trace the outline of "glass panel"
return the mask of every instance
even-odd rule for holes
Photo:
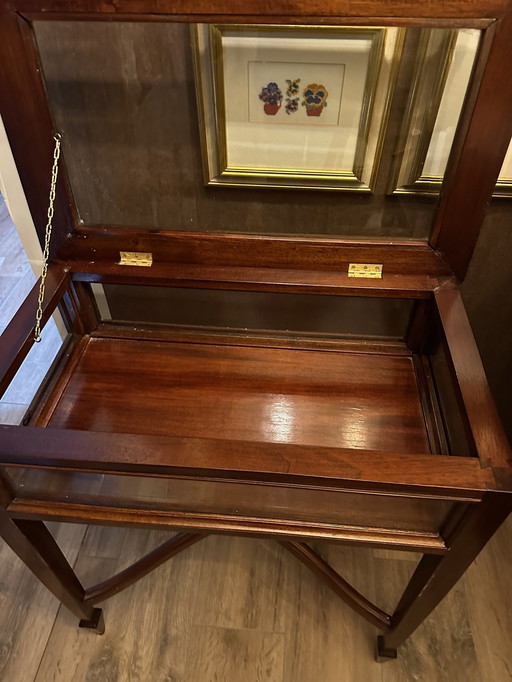
[[[339,237],[381,237],[428,239],[438,198],[394,193],[412,166],[439,169],[446,161],[463,101],[480,32],[369,27],[195,26],[166,23],[94,22],[47,22],[35,22],[35,32],[52,112],[63,139],[64,155],[80,223],[152,229]],[[423,99],[418,105],[416,92],[428,93],[433,86],[438,94],[426,120],[421,117]]]
[[[40,342],[33,345],[21,366],[5,392],[0,398],[0,424],[18,425],[23,420],[32,401],[62,345],[62,339],[54,320],[50,319],[44,327]],[[0,231],[2,248],[0,258],[0,335],[6,329],[34,285],[37,279],[33,272],[14,223],[11,218],[7,205],[0,193]],[[34,324],[36,311],[34,306],[33,314]]]
[[[5,467],[18,498],[90,505],[134,508],[193,514],[199,516],[219,515],[234,519],[245,517],[261,520],[289,520],[310,523],[327,523],[331,526],[345,525],[425,532],[437,532],[453,505],[451,502],[422,499],[411,500],[382,495],[373,497],[363,494],[329,490],[309,490],[285,486],[238,483],[221,481],[170,479],[139,476],[68,472]]]
[[[414,81],[415,87],[410,93],[407,112],[402,129],[402,142],[399,147],[404,152],[398,157],[395,171],[396,175],[391,189],[397,192],[410,192],[439,193],[475,60],[480,40],[480,31],[468,29],[455,30],[443,29],[424,29],[421,34],[415,68]]]
[[[510,143],[505,158],[498,180],[495,193],[495,196],[509,197],[512,196],[512,143]]]
[[[118,320],[207,326],[226,329],[263,330],[328,334],[404,338],[412,307],[412,300],[312,295],[241,292],[121,285],[105,285],[105,291],[112,319]]]
[[[63,347],[61,336],[54,321],[50,319],[43,329],[41,336],[41,343],[34,344],[2,397],[0,401],[0,424],[7,424],[16,425],[27,421],[38,403],[41,392],[53,373],[53,365]]]
[[[208,183],[232,186],[273,186],[307,189],[315,188],[369,190],[374,184],[376,167],[385,131],[388,97],[394,85],[393,65],[398,61],[404,34],[400,29],[369,28],[210,26],[202,25],[195,28],[196,52],[196,79],[198,83],[201,127],[204,131]]]

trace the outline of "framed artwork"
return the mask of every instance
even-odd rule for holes
[[[395,162],[390,178],[388,193],[439,194],[444,174],[478,50],[481,31],[472,29],[422,29],[419,43],[412,85],[395,157]]]
[[[496,187],[494,194],[494,196],[501,197],[512,197],[512,141],[509,145]]]
[[[193,28],[196,78],[206,185],[246,186],[310,189],[371,191],[376,174],[403,38],[403,30],[395,28],[295,27],[231,25],[200,25]]]

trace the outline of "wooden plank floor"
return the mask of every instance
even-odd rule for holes
[[[501,528],[459,584],[401,649],[399,661],[379,664],[373,661],[376,630],[351,611],[288,553],[271,541],[209,536],[105,604],[106,634],[102,637],[78,629],[76,620],[42,587],[4,544],[0,544],[0,682],[412,682],[505,682],[512,679],[512,516]],[[165,533],[125,529],[52,525],[52,529],[82,580],[89,585],[117,571],[170,535]],[[315,547],[359,589],[384,608],[391,609],[415,564],[415,555],[377,550],[365,550],[321,543]],[[5,403],[0,418],[15,424],[25,409],[24,403]],[[15,306],[6,298],[0,302],[3,312]],[[5,242],[4,223],[0,222],[0,244]],[[7,288],[0,265],[0,283]],[[21,389],[27,389],[27,377],[21,381]],[[13,254],[0,252],[0,260]]]
[[[45,591],[4,545],[0,550],[1,581],[0,586],[0,680],[22,682],[72,681],[259,682],[336,682],[342,681],[408,682],[413,680],[463,682],[504,682],[512,679],[511,661],[512,609],[510,582],[512,524],[507,521],[456,588],[402,648],[397,662],[378,664],[373,661],[375,630],[338,600],[289,554],[271,541],[212,536],[184,552],[123,593],[109,600],[104,607],[107,627],[104,637],[78,629],[76,620]],[[121,568],[169,536],[162,532],[89,527],[84,537],[81,527],[69,526],[58,530],[67,552],[81,579],[89,585]],[[357,549],[321,543],[317,547],[354,585],[389,609],[414,566],[413,556],[403,553],[393,560],[390,552]]]

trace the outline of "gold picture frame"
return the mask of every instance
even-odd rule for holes
[[[512,140],[508,148],[496,186],[494,194],[495,197],[508,198],[512,198]]]
[[[205,184],[212,186],[337,190],[371,192],[375,181],[403,42],[404,30],[399,28],[298,26],[198,25],[193,28],[194,57]],[[321,106],[320,113],[313,109]]]
[[[478,52],[481,33],[474,29],[435,29],[422,29],[419,41],[413,78],[403,122],[396,150],[395,158],[388,185],[388,193],[399,194],[438,195],[441,190],[444,173]]]

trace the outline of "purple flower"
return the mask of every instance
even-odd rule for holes
[[[287,98],[286,101],[285,109],[286,113],[290,115],[298,110],[299,104],[299,99],[297,98],[293,99]]]
[[[259,95],[259,99],[263,101],[265,104],[278,105],[282,102],[283,96],[281,91],[278,85],[274,82],[270,82],[268,85],[263,87],[261,92]]]

